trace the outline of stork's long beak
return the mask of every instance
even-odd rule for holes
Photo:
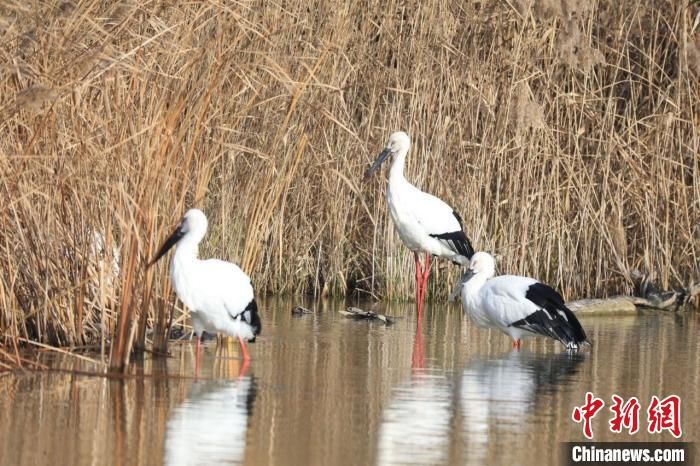
[[[186,233],[182,230],[182,224],[179,224],[175,229],[165,241],[158,251],[153,260],[149,262],[148,267],[152,266],[154,264],[172,248]]]
[[[371,176],[382,164],[389,156],[391,154],[391,150],[389,148],[385,148],[379,155],[375,162],[372,165],[365,173],[365,178]]]
[[[460,281],[463,284],[470,280],[476,273],[473,268],[468,268],[463,275]]]
[[[468,268],[455,285],[452,290],[448,297],[448,301],[451,302],[460,294],[463,285],[472,278],[476,274],[472,268]]]

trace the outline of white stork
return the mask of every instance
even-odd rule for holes
[[[464,311],[480,327],[497,328],[512,338],[514,348],[520,348],[521,338],[541,335],[553,338],[560,342],[569,350],[575,350],[588,341],[584,330],[573,312],[567,308],[561,295],[548,286],[528,277],[506,275],[495,277],[495,259],[487,252],[478,252],[473,255],[468,269],[462,280],[462,299]]]
[[[250,278],[236,264],[216,259],[198,260],[198,246],[207,231],[208,222],[204,213],[197,209],[189,209],[182,220],[158,251],[155,257],[148,265],[154,265],[173,245],[178,244],[170,265],[170,275],[172,283],[178,297],[190,310],[194,331],[197,337],[197,349],[196,353],[197,369],[200,357],[202,331],[223,333],[238,338],[246,368],[250,358],[244,341],[254,342],[261,329],[261,323]]]
[[[392,133],[385,148],[367,171],[365,177],[371,176],[389,156],[393,154],[393,163],[390,170],[387,194],[390,215],[402,241],[414,254],[416,270],[416,298],[419,316],[421,312],[429,274],[431,256],[443,257],[461,265],[466,266],[474,252],[469,240],[463,230],[462,219],[451,207],[440,199],[420,190],[406,180],[404,173],[405,160],[410,146],[410,138],[404,131]],[[424,267],[421,267],[419,255],[420,251],[426,254]]]

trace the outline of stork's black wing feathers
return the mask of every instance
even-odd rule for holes
[[[463,223],[461,218],[458,213],[453,210],[452,213],[458,222],[461,230],[437,234],[431,234],[430,236],[443,241],[447,242],[448,246],[454,251],[470,260],[474,252],[474,250],[469,240],[464,232]]]
[[[528,287],[525,297],[541,309],[524,318],[512,323],[511,326],[552,337],[562,343],[568,348],[576,348],[587,340],[586,334],[578,320],[571,310],[567,308],[561,295],[549,286],[538,282]]]
[[[252,327],[254,337],[250,342],[255,342],[255,336],[260,335],[262,327],[257,305],[254,297],[246,306],[243,311],[235,315],[229,312],[229,314],[233,320],[241,319]]]
[[[253,328],[253,332],[254,336],[260,335],[261,331],[261,322],[256,301],[253,298],[249,303],[245,309],[242,314],[242,318]],[[256,341],[254,337],[251,341],[252,342]]]

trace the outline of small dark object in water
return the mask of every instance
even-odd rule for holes
[[[293,316],[300,316],[306,314],[311,314],[315,312],[301,306],[295,306],[291,311]]]
[[[169,338],[171,340],[178,340],[187,338],[189,335],[189,333],[185,331],[185,328],[181,326],[175,326],[170,329]]]
[[[341,310],[338,312],[348,317],[353,318],[357,320],[379,320],[383,321],[387,325],[392,325],[394,322],[394,318],[386,315],[377,313],[373,311],[367,311],[354,307],[348,307],[346,311]]]
[[[171,328],[169,335],[169,340],[177,340],[196,339],[196,335],[193,335],[191,331],[186,331],[184,327],[180,326],[176,326]],[[204,332],[202,334],[201,341],[207,341],[212,340],[216,338],[216,334]]]

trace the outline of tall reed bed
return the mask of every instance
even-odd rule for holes
[[[363,181],[361,174],[393,130],[403,129],[413,136],[407,176],[419,186],[449,201],[461,214],[476,248],[499,254],[499,271],[532,274],[559,286],[568,297],[628,292],[633,269],[653,275],[663,287],[700,278],[700,84],[699,6],[670,0],[641,2],[532,0],[455,2],[437,0],[238,2],[7,1],[0,6],[0,211],[0,318],[6,350],[23,341],[73,346],[96,345],[115,367],[125,362],[132,347],[143,347],[152,328],[154,348],[164,349],[173,303],[165,267],[144,267],[160,241],[189,206],[202,207],[210,216],[210,231],[201,253],[236,261],[252,276],[258,292],[325,295],[358,294],[401,299],[413,297],[411,255],[400,243],[386,214],[384,175]],[[439,264],[431,282],[430,295],[442,300],[459,273],[454,266]]]

